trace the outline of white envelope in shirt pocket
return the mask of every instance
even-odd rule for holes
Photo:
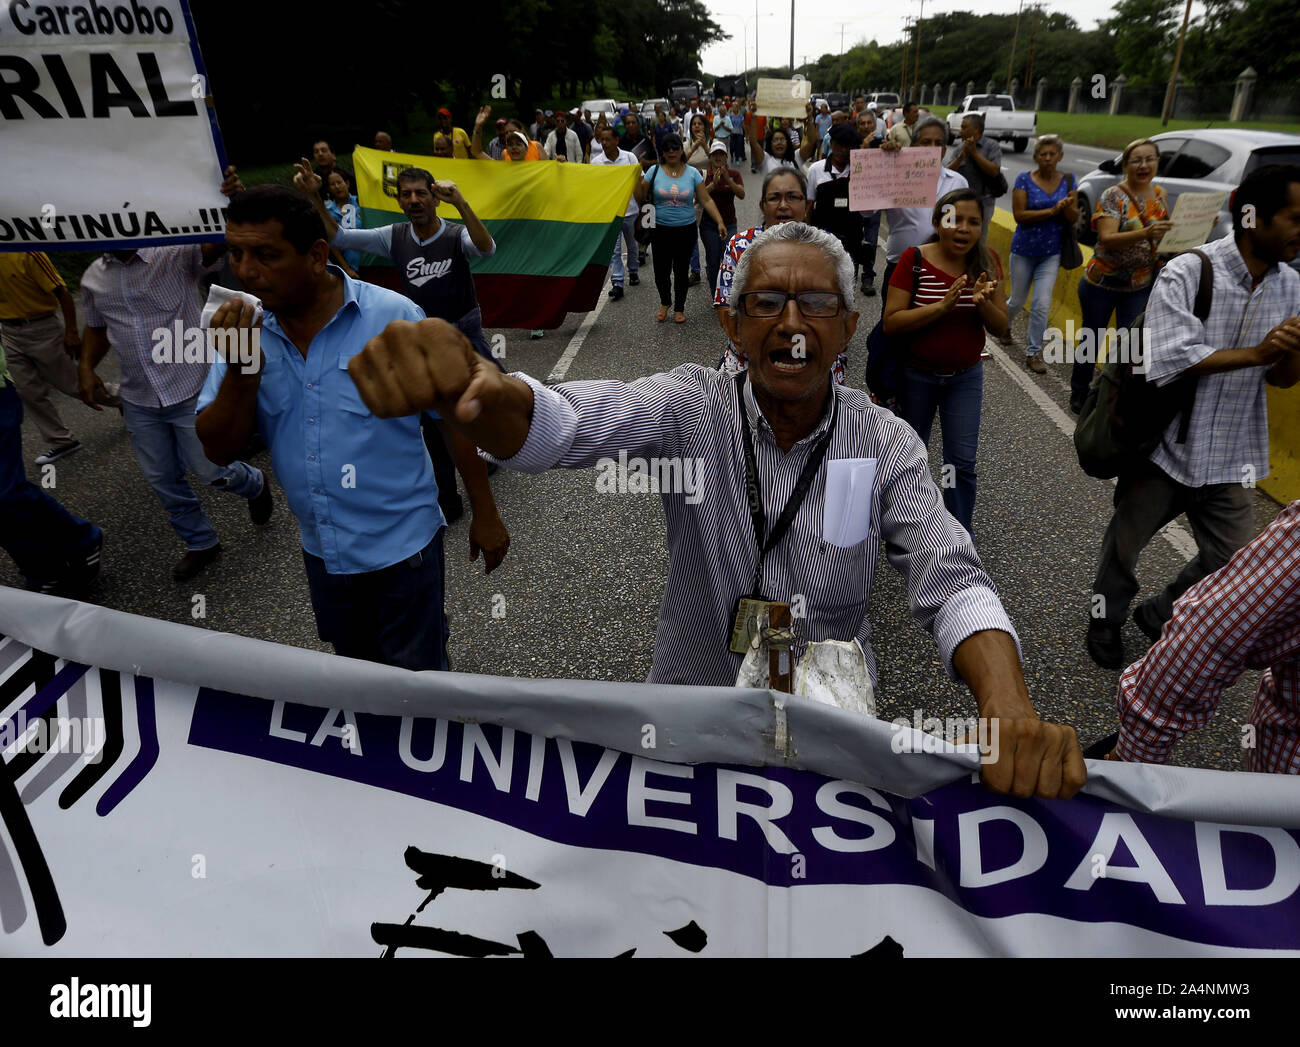
[[[829,544],[846,548],[856,545],[868,538],[872,513],[874,483],[878,460],[873,458],[828,459],[823,516],[823,539]]]

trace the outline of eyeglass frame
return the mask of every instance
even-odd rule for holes
[[[740,314],[753,319],[774,319],[782,315],[791,299],[795,301],[801,315],[806,319],[833,319],[843,314],[847,305],[847,301],[841,292],[806,290],[795,292],[788,292],[775,289],[745,291],[739,296]],[[751,313],[748,308],[745,299],[758,294],[784,294],[784,301],[777,312],[765,316]],[[808,294],[833,295],[839,306],[834,313],[823,315],[813,315],[805,311],[803,303],[799,301],[799,296]]]

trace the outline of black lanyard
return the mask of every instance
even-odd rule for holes
[[[746,469],[746,493],[759,556],[751,593],[752,598],[761,600],[760,589],[765,556],[784,536],[806,497],[814,477],[822,465],[836,424],[838,413],[838,398],[832,383],[832,418],[826,430],[813,447],[791,495],[769,535],[767,531],[767,521],[758,479],[754,447],[743,396],[745,372],[740,372],[735,376]]]

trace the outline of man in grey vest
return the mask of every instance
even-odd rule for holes
[[[468,259],[489,257],[496,251],[495,241],[452,181],[435,181],[427,170],[407,167],[397,175],[397,201],[410,221],[371,229],[341,230],[316,193],[315,176],[304,159],[298,166],[294,184],[313,202],[323,219],[330,245],[340,250],[358,250],[392,259],[404,294],[422,308],[428,317],[446,320],[464,333],[480,355],[493,360],[482,327],[482,320]],[[450,524],[463,515],[463,505],[456,488],[454,463],[435,425],[425,424],[425,435],[441,493],[440,504]],[[460,212],[465,224],[458,227],[440,219],[436,212],[438,203],[447,202]]]

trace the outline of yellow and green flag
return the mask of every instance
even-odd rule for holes
[[[640,165],[592,165],[543,161],[511,163],[472,159],[445,159],[357,147],[353,155],[362,227],[371,228],[406,221],[397,202],[397,174],[407,166],[427,169],[436,180],[452,180],[494,238],[497,250],[491,258],[470,260],[484,327],[557,328],[568,312],[587,312],[596,306],[630,196],[641,174]],[[445,203],[437,209],[440,218],[458,223],[459,213]],[[397,286],[389,261],[390,281],[372,270],[364,275]]]

